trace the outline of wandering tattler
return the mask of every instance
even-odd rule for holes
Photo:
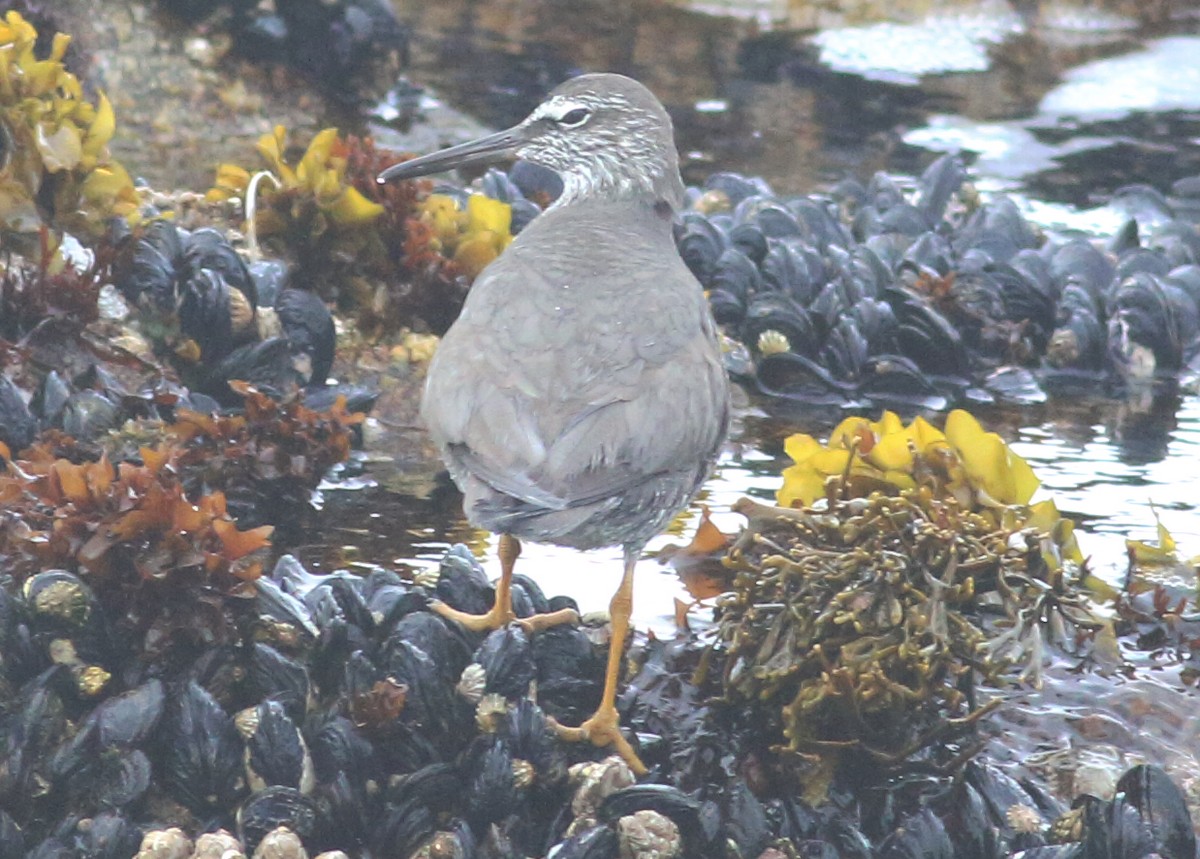
[[[458,319],[445,335],[430,365],[421,412],[454,480],[464,493],[464,509],[472,524],[499,533],[500,577],[493,609],[478,617],[438,605],[439,613],[479,630],[514,621],[509,586],[521,538],[582,549],[621,545],[625,573],[611,603],[612,633],[605,685],[598,711],[577,729],[559,727],[560,736],[613,746],[639,773],[646,770],[620,732],[615,704],[617,680],[630,619],[634,565],[645,545],[688,503],[708,474],[727,432],[730,400],[713,321],[700,285],[675,250],[671,227],[684,195],[670,118],[655,96],[637,81],[616,74],[592,74],[567,80],[516,127],[390,167],[379,181],[413,178],[466,165],[518,158],[555,170],[563,180],[563,194],[475,279]],[[568,619],[557,612],[523,621],[534,629]]]

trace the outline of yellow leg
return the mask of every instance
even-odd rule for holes
[[[624,573],[621,583],[610,604],[612,632],[602,699],[595,713],[575,729],[553,723],[559,737],[568,741],[588,740],[598,747],[611,746],[638,776],[645,775],[647,769],[620,730],[618,713],[615,704],[619,678],[632,609],[633,577],[637,554],[626,552]]]
[[[515,563],[520,554],[521,547],[518,538],[508,534],[501,534],[498,543],[498,554],[501,566],[501,576],[495,587],[495,600],[492,608],[485,614],[477,615],[457,610],[441,602],[433,602],[429,608],[440,615],[476,632],[494,630],[515,621],[530,633],[564,623],[577,623],[579,619],[577,613],[569,609],[517,619],[512,611],[511,582]]]

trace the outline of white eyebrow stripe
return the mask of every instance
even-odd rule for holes
[[[530,120],[548,119],[559,121],[572,110],[580,108],[590,110],[590,106],[583,102],[561,97],[557,97],[539,105],[530,116]]]

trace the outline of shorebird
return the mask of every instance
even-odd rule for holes
[[[593,74],[572,78],[555,89],[526,119],[512,128],[387,168],[378,181],[408,179],[463,166],[520,158],[558,172],[564,191],[474,281],[459,317],[441,341],[429,369],[420,413],[463,495],[465,513],[471,524],[497,533],[501,573],[492,610],[482,616],[467,615],[440,604],[438,612],[478,631],[513,622],[509,584],[522,539],[584,549],[621,546],[625,571],[610,605],[612,631],[604,690],[598,710],[578,728],[557,727],[561,737],[614,747],[639,774],[646,770],[620,730],[615,698],[631,610],[634,566],[646,544],[690,501],[709,473],[727,433],[730,398],[714,323],[701,287],[677,253],[671,228],[684,197],[671,121],[658,99],[642,84],[617,74]],[[524,620],[533,629],[571,618],[558,613]]]

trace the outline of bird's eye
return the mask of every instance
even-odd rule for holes
[[[558,124],[565,127],[575,127],[583,124],[589,118],[590,112],[587,108],[579,107],[571,110],[566,113],[557,120]]]

